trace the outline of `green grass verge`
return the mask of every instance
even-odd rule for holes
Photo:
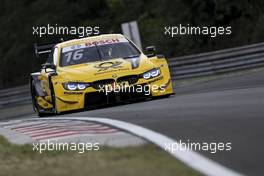
[[[100,151],[87,152],[83,154],[79,154],[78,152],[65,152],[59,151],[45,152],[41,154],[32,150],[32,145],[18,145],[12,144],[0,136],[0,175],[7,176],[36,176],[34,175],[43,176],[54,176],[52,175],[75,176],[87,175],[96,176],[135,176],[139,175],[146,176],[168,176],[172,175],[183,176],[198,176],[200,174],[181,163],[162,150],[151,144],[139,147],[119,148],[112,148],[106,147],[100,148]]]

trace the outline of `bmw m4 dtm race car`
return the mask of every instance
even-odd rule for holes
[[[42,66],[40,72],[30,74],[30,86],[33,105],[35,111],[36,111],[40,117],[48,113],[57,114],[64,112],[83,109],[120,102],[125,102],[139,98],[156,97],[165,97],[173,94],[172,82],[167,62],[163,55],[155,55],[155,46],[147,47],[147,56],[131,41],[119,34],[110,34],[71,40],[53,44],[35,44],[35,52],[37,57],[43,56],[47,56],[47,61]]]

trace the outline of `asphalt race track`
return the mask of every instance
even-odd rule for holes
[[[186,86],[176,87],[176,95],[166,99],[162,99],[111,107],[89,111],[63,115],[69,117],[102,117],[121,120],[142,126],[164,134],[176,140],[189,140],[193,142],[232,142],[232,151],[220,151],[215,154],[208,152],[202,152],[203,155],[219,163],[243,174],[248,175],[263,175],[264,140],[264,70],[249,72],[239,75],[209,81]]]
[[[212,159],[234,170],[247,175],[263,175],[264,140],[264,71],[246,73],[242,75],[219,79],[201,84],[176,88],[176,95],[168,99],[155,100],[151,101],[107,108],[73,114],[68,114],[64,116],[79,116],[102,117],[116,119],[140,125],[161,133],[178,140],[188,140],[196,142],[232,142],[232,150],[228,152],[219,152],[212,154],[208,152],[202,153]]]

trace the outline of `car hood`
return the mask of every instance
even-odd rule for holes
[[[150,59],[143,55],[139,57],[132,58],[126,59],[119,58],[117,59],[113,59],[105,61],[95,62],[76,65],[63,67],[59,67],[57,71],[59,76],[64,77],[62,78],[66,81],[93,81],[103,79],[116,78],[121,76],[130,75],[140,74],[145,72],[155,67],[155,66],[150,60]]]

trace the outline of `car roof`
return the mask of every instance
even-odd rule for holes
[[[77,39],[75,39],[63,42],[56,45],[57,47],[62,48],[64,47],[73,45],[82,43],[87,42],[92,42],[96,41],[117,39],[126,38],[123,35],[119,34],[105,34],[101,35],[88,37]]]

